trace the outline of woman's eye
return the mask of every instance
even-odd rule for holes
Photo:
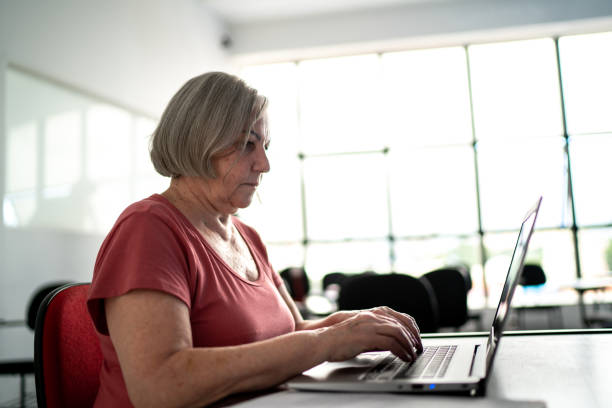
[[[250,151],[254,150],[255,146],[255,142],[251,141],[247,141],[245,148],[245,150]]]

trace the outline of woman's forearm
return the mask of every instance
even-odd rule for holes
[[[341,311],[332,314],[324,318],[313,320],[301,320],[298,322],[296,322],[296,331],[307,330],[313,330],[328,327],[345,320],[355,314],[355,311]]]
[[[135,406],[159,407],[184,407],[205,405],[220,399],[230,394],[267,388],[278,384],[327,359],[325,351],[328,347],[318,347],[320,331],[307,330],[288,334],[264,341],[237,346],[213,348],[194,348],[181,350],[168,357],[153,375],[138,380],[139,385],[130,388],[130,397]]]

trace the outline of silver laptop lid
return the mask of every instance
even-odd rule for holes
[[[527,212],[522,223],[512,257],[509,268],[490,332],[487,347],[486,369],[487,377],[490,372],[492,363],[510,310],[509,310],[512,297],[522,272],[529,242],[532,235],[535,223],[542,199],[540,196],[534,206]]]

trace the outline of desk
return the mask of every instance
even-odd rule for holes
[[[612,277],[606,276],[608,277],[590,278],[583,278],[579,279],[569,286],[579,294],[579,305],[581,317],[586,328],[587,327],[593,327],[604,323],[610,319],[601,318],[597,316],[593,316],[591,317],[587,316],[586,307],[584,300],[584,294],[589,291],[598,292],[603,292],[612,287]],[[599,302],[597,301],[593,303],[593,307],[597,313],[599,307]]]
[[[526,321],[525,316],[530,313],[536,312],[546,312],[548,323],[548,329],[562,329],[566,328],[563,318],[562,307],[569,305],[575,305],[577,300],[576,293],[568,290],[563,293],[556,288],[538,287],[522,287],[518,286],[512,301],[512,309],[516,315],[518,328],[526,329]],[[511,330],[511,325],[506,327]],[[584,326],[577,326],[581,328]]]
[[[242,408],[279,407],[284,406],[350,408],[411,406],[418,407],[431,407],[442,400],[443,406],[499,407],[515,407],[506,400],[525,401],[543,400],[548,408],[574,408],[578,407],[601,408],[612,406],[612,389],[609,378],[610,365],[612,361],[612,330],[600,330],[590,331],[571,331],[511,332],[502,338],[485,397],[437,397],[432,395],[420,396],[391,394],[306,393],[289,390],[283,390],[258,397],[232,406]],[[471,336],[455,336],[460,341]]]

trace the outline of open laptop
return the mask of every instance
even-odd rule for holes
[[[368,392],[412,392],[427,393],[442,392],[464,392],[474,394],[483,394],[492,369],[493,363],[509,312],[511,300],[521,273],[542,198],[541,196],[523,219],[498,305],[488,338],[432,338],[422,339],[425,350],[413,363],[406,363],[388,352],[377,352],[363,353],[353,359],[343,362],[325,362],[290,380],[287,384],[290,388],[302,390],[319,391]]]

